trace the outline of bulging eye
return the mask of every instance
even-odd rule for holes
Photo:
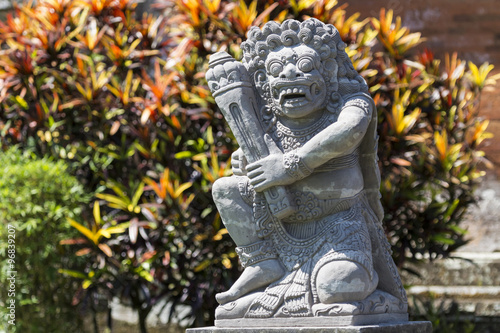
[[[298,69],[303,72],[306,73],[311,71],[314,67],[314,63],[312,58],[308,57],[302,57],[298,60],[297,65]]]
[[[268,72],[272,75],[276,77],[282,72],[283,68],[283,66],[281,62],[277,61],[272,61],[268,66]]]

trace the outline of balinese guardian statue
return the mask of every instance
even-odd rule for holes
[[[380,177],[377,162],[376,110],[364,80],[354,69],[336,28],[313,19],[302,22],[288,20],[281,24],[269,22],[261,29],[254,27],[248,32],[248,40],[242,44],[243,58],[241,63],[223,52],[212,55],[206,76],[209,86],[240,146],[232,155],[233,176],[220,179],[213,186],[213,196],[225,226],[234,241],[244,271],[229,290],[217,295],[216,326],[225,327],[248,325],[278,326],[284,324],[295,326],[313,326],[365,324],[407,320],[407,304],[405,292],[390,253],[390,248],[381,225],[383,214],[379,196]]]

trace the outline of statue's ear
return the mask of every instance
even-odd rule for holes
[[[254,74],[254,80],[257,91],[261,97],[263,97],[270,92],[267,91],[268,87],[268,82],[266,73],[264,69],[258,69]]]

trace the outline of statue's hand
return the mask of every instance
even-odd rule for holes
[[[233,174],[237,176],[243,176],[247,174],[246,165],[248,164],[247,160],[242,151],[239,147],[231,156],[231,163]]]
[[[258,193],[271,187],[281,185],[287,185],[292,183],[296,180],[286,172],[283,162],[283,153],[276,145],[270,136],[267,133],[264,138],[269,149],[270,154],[266,157],[256,162],[249,164],[246,168],[250,183]]]

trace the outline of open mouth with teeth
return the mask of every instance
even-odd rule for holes
[[[299,82],[301,83],[294,82],[293,85],[289,82],[279,82],[273,86],[273,97],[278,100],[280,105],[289,108],[295,108],[303,106],[314,100],[317,96],[321,94],[321,90],[319,85],[314,82]]]

